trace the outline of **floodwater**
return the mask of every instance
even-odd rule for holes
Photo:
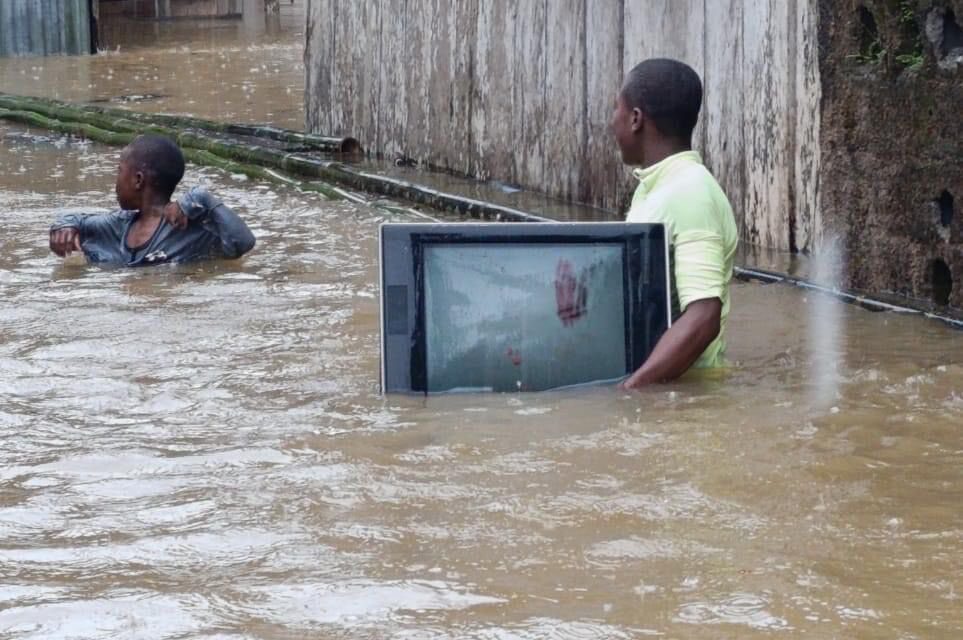
[[[397,638],[556,639],[813,637],[818,638],[954,638],[963,630],[963,333],[918,317],[869,312],[779,285],[734,283],[729,373],[628,395],[609,388],[562,393],[382,398],[378,393],[377,224],[404,218],[364,205],[320,202],[312,195],[242,180],[212,169],[191,167],[184,182],[206,184],[248,219],[260,244],[242,261],[132,270],[101,269],[55,259],[47,249],[46,227],[61,207],[111,207],[118,150],[0,123],[0,575],[0,638]],[[272,44],[278,71],[251,77],[250,101],[226,105],[240,85],[225,83],[217,65],[192,65],[183,45],[147,47],[91,60],[0,61],[2,90],[73,98],[141,93],[153,87],[198,114],[295,124],[300,89],[279,92],[300,56],[295,33]],[[219,42],[208,54],[233,69],[268,64],[263,42]],[[70,70],[88,64],[92,88],[70,87]],[[119,73],[133,65],[164,78],[151,85]],[[8,80],[32,65],[39,80],[27,86]],[[836,323],[832,341],[818,338],[825,322]],[[101,65],[114,65],[114,78],[100,78]],[[827,360],[836,383],[826,389]],[[171,81],[175,68],[191,82]]]
[[[183,113],[235,122],[271,122],[279,126],[297,129],[304,128],[303,90],[304,77],[301,21],[290,20],[283,24],[266,23],[262,20],[183,20],[175,21],[117,20],[105,23],[104,50],[100,55],[53,58],[16,58],[0,60],[0,90],[10,93],[133,108],[150,112]]]

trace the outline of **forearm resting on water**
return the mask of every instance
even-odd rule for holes
[[[80,236],[80,231],[74,227],[62,227],[60,228],[52,229],[49,234],[49,244],[51,251],[60,257],[64,257],[68,256],[74,251],[82,251]]]
[[[81,244],[83,240],[85,228],[89,220],[102,216],[95,214],[68,213],[63,215],[50,227],[49,236],[50,249],[57,255],[61,257],[69,256],[74,251],[82,251]]]
[[[639,388],[651,384],[675,380],[686,372],[720,332],[722,304],[718,298],[700,300],[690,303],[679,318],[660,339],[648,359],[622,386],[627,389]]]

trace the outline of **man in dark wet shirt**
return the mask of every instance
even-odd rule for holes
[[[185,163],[182,152],[174,142],[162,136],[144,135],[135,139],[122,153],[116,183],[116,193],[121,210],[107,214],[91,215],[66,214],[50,228],[50,249],[62,258],[75,251],[82,251],[89,262],[121,266],[143,266],[175,262],[184,262],[208,258],[237,258],[254,248],[255,237],[240,217],[201,187],[195,187],[175,201],[170,199],[184,173]]]

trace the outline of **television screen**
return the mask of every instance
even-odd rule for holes
[[[422,224],[384,224],[381,229],[382,389],[387,392],[536,391],[618,380],[639,367],[671,322],[669,310],[668,245],[662,224],[600,223],[426,223]]]
[[[429,392],[460,390],[541,390],[573,385],[586,380],[613,380],[625,374],[625,288],[622,244],[573,244],[562,247],[542,244],[517,243],[513,244],[433,244],[424,249],[424,286],[427,387]]]

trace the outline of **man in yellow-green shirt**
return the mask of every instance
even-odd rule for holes
[[[676,379],[691,368],[722,367],[725,348],[724,332],[729,309],[729,288],[739,233],[727,197],[690,145],[702,102],[702,84],[696,72],[684,63],[667,59],[649,59],[632,69],[619,92],[611,122],[611,128],[626,164],[641,167],[633,171],[639,182],[626,219],[630,222],[665,223],[670,242],[672,275],[673,324],[659,341],[647,360],[624,384],[627,389]]]

